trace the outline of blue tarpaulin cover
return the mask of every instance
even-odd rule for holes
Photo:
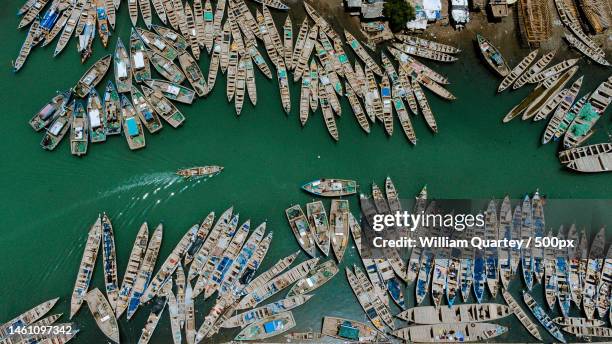
[[[136,120],[132,117],[131,117],[126,120],[127,130],[128,128],[128,134],[131,136],[135,136],[139,134],[138,126],[137,125]]]

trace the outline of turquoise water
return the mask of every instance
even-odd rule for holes
[[[62,297],[54,312],[68,313],[69,300],[89,227],[102,210],[110,214],[114,224],[121,277],[136,233],[143,220],[154,226],[162,220],[166,228],[160,256],[165,258],[186,230],[212,210],[219,214],[232,204],[244,220],[250,217],[255,224],[265,220],[276,235],[261,271],[298,248],[282,211],[293,203],[304,204],[312,199],[298,188],[303,182],[324,176],[356,179],[367,193],[372,180],[382,184],[389,174],[403,197],[410,198],[426,183],[433,198],[502,198],[506,193],[516,198],[536,189],[552,198],[610,198],[612,191],[610,175],[578,175],[564,170],[558,163],[555,146],[538,146],[543,125],[516,121],[502,126],[501,117],[529,91],[525,89],[495,96],[498,81],[481,62],[469,41],[457,42],[463,52],[460,61],[451,65],[428,63],[451,79],[450,89],[459,99],[449,103],[427,93],[438,122],[439,135],[432,135],[420,117],[412,118],[419,141],[416,147],[409,145],[396,121],[395,136],[387,138],[381,125],[375,126],[369,136],[361,131],[347,102],[343,101],[343,116],[338,119],[340,142],[334,143],[327,133],[319,111],[301,128],[298,121],[299,85],[292,85],[292,114],[282,113],[277,83],[257,74],[258,107],[246,103],[241,118],[236,118],[233,105],[226,102],[224,77],[220,77],[212,94],[190,106],[178,105],[188,119],[180,130],[167,126],[157,135],[147,135],[147,148],[138,152],[129,151],[123,137],[115,137],[103,144],[91,145],[85,158],[72,157],[65,141],[53,152],[43,151],[39,145],[41,137],[26,124],[30,117],[57,91],[72,86],[92,62],[113,50],[117,36],[128,42],[129,22],[126,6],[121,8],[115,33],[107,51],[96,40],[93,57],[84,66],[79,63],[74,39],[57,59],[51,58],[55,44],[34,51],[19,74],[12,74],[9,62],[16,56],[26,32],[15,30],[18,20],[13,14],[22,1],[8,0],[0,10],[0,36],[5,39],[0,58],[5,67],[0,69],[0,102],[3,106],[1,145],[4,174],[0,183],[2,231],[0,245],[1,319],[7,319],[49,298]],[[342,272],[322,288],[311,301],[294,312],[300,330],[318,329],[323,315],[342,316],[364,321],[365,316],[351,291]],[[226,167],[223,173],[206,181],[186,182],[173,175],[177,168],[215,163]],[[82,329],[74,343],[104,343],[85,306],[76,318]],[[144,307],[130,322],[120,321],[123,342],[136,342],[149,310]],[[586,74],[583,93],[606,78],[608,71],[582,62],[581,73]],[[502,341],[527,341],[532,339],[512,317],[499,322],[511,326],[512,332],[498,338]],[[168,316],[164,315],[151,343],[167,343],[170,339]],[[610,124],[609,116],[600,121],[600,128],[593,141],[604,141]],[[355,248],[350,248],[340,269],[359,263]],[[210,305],[197,301],[198,327]],[[97,269],[92,285],[103,289],[102,274]],[[238,331],[224,331],[214,341],[231,339]],[[357,198],[350,198],[352,211],[358,215]],[[200,63],[206,73],[209,58],[203,57]],[[284,15],[275,12],[279,28]],[[412,300],[413,288],[405,290]],[[514,65],[519,58],[509,58]]]

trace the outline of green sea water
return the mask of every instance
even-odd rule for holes
[[[190,106],[178,105],[188,119],[183,127],[175,130],[168,125],[156,135],[147,135],[147,148],[131,153],[123,137],[111,137],[107,143],[90,145],[87,157],[73,158],[65,141],[53,152],[44,151],[38,146],[42,135],[33,132],[26,122],[55,92],[72,86],[92,62],[113,50],[117,36],[128,42],[130,24],[125,3],[120,10],[116,30],[106,51],[96,39],[93,58],[81,66],[73,39],[58,58],[52,57],[55,44],[34,50],[20,73],[13,75],[9,62],[15,58],[27,32],[15,30],[19,19],[13,15],[22,1],[6,0],[0,8],[0,37],[4,38],[0,56],[0,102],[2,109],[0,144],[2,151],[0,263],[0,321],[4,321],[45,300],[62,297],[53,312],[69,313],[69,301],[88,230],[100,212],[107,211],[114,223],[120,279],[139,225],[147,220],[151,228],[163,221],[165,231],[160,257],[165,258],[187,229],[214,210],[218,215],[232,204],[243,220],[250,218],[255,225],[265,220],[275,236],[261,271],[299,248],[284,218],[284,209],[295,203],[305,204],[313,198],[299,190],[302,183],[322,176],[356,179],[367,194],[372,180],[381,184],[390,175],[403,198],[411,198],[427,183],[432,198],[502,198],[506,193],[515,198],[538,189],[549,197],[567,199],[609,199],[612,195],[611,174],[580,175],[564,170],[557,160],[555,145],[539,146],[543,124],[516,121],[502,126],[501,117],[528,93],[527,89],[498,95],[494,94],[500,80],[484,66],[469,40],[455,42],[463,51],[457,64],[426,63],[450,78],[450,89],[459,99],[449,103],[426,91],[439,125],[439,134],[433,136],[420,116],[412,118],[419,141],[416,147],[409,144],[395,121],[395,133],[390,139],[379,124],[367,135],[360,129],[344,99],[342,117],[337,119],[341,139],[337,144],[328,136],[320,111],[312,116],[303,129],[298,121],[299,84],[292,84],[292,114],[283,114],[276,80],[269,81],[257,71],[258,103],[256,108],[247,102],[239,119],[225,97],[225,78],[220,76],[212,94]],[[343,267],[360,263],[352,240],[339,274],[303,306],[294,311],[299,330],[319,330],[322,316],[329,315],[367,321],[345,278]],[[173,174],[177,168],[209,164],[224,165],[225,172],[208,180],[185,182]],[[84,305],[75,320],[82,328],[74,343],[107,343]],[[135,344],[150,309],[144,306],[129,323],[121,319],[122,342]],[[586,75],[582,93],[589,91],[608,76],[609,71],[581,61],[580,73]],[[498,322],[511,328],[509,332],[497,339],[501,341],[530,341],[530,337],[513,316]],[[167,343],[171,341],[168,315],[163,316],[151,343]],[[608,140],[610,116],[601,119],[593,143]],[[197,300],[197,327],[212,304]],[[91,286],[103,288],[100,259]],[[227,330],[214,337],[214,342],[232,339],[238,331]],[[293,9],[295,33],[304,12]],[[409,304],[415,303],[413,286],[405,290]],[[351,197],[352,212],[358,216],[358,199]],[[206,74],[209,65],[206,55],[199,62]],[[285,17],[282,13],[274,12],[279,28]],[[519,296],[520,282],[516,279],[512,293]],[[520,58],[507,56],[513,66]],[[552,340],[541,327],[545,340]],[[540,286],[533,293],[541,295]]]

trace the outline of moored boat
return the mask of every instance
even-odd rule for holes
[[[106,114],[103,110],[101,100],[95,88],[92,88],[88,97],[87,102],[87,115],[89,126],[89,139],[91,143],[103,142],[106,141],[107,123]]]
[[[338,262],[341,262],[344,256],[345,251],[348,245],[349,237],[349,228],[348,213],[350,212],[349,208],[349,204],[347,200],[333,199],[331,205],[329,223],[331,242],[331,246]]]
[[[145,221],[141,226],[137,235],[129,257],[128,264],[125,271],[121,286],[119,290],[117,302],[115,309],[116,318],[119,318],[123,313],[127,307],[128,301],[140,266],[144,257],[148,242],[149,235],[148,232],[148,226]]]
[[[601,281],[605,242],[605,227],[602,227],[593,240],[590,248],[586,270],[583,280],[584,285],[582,305],[585,316],[589,319],[593,319],[594,317],[597,306],[597,298],[598,286]]]
[[[590,319],[579,317],[558,317],[552,320],[558,325],[562,327],[571,326],[597,327],[605,326],[605,321],[597,319]]]
[[[14,330],[20,327],[24,327],[34,323],[41,318],[51,310],[60,298],[55,298],[44,302],[34,307],[14,318],[0,325],[0,340],[4,341],[5,339],[10,338],[14,334]]]
[[[95,288],[86,294],[85,299],[97,325],[107,338],[116,343],[120,343],[118,325],[112,308],[99,289]]]
[[[347,275],[348,281],[362,308],[374,326],[378,329],[382,331],[385,329],[385,322],[388,325],[393,327],[393,319],[392,319],[388,309],[373,292],[373,287],[367,279],[364,280],[360,278],[352,271],[347,266],[345,269]],[[354,267],[356,270],[360,268]]]
[[[287,294],[287,297],[298,295],[304,295],[313,291],[329,281],[336,275],[339,270],[337,266],[333,260],[329,260],[320,264],[316,267],[305,277],[297,281]]]
[[[156,111],[149,103],[142,92],[133,84],[131,91],[131,95],[134,107],[139,118],[141,122],[147,129],[150,133],[154,133],[162,129],[163,126]]]
[[[405,43],[410,45],[422,47],[427,49],[444,53],[449,54],[456,54],[462,51],[460,49],[453,46],[425,39],[417,36],[400,34],[394,34],[395,38]]]
[[[505,305],[494,303],[485,303],[481,304],[462,304],[456,305],[452,308],[446,307],[423,306],[411,308],[396,315],[397,317],[410,323],[421,324],[456,323],[471,323],[493,321],[501,319],[512,314],[513,310],[509,307]]]
[[[80,265],[71,300],[70,314],[70,318],[72,318],[80,308],[88,290],[95,266],[101,239],[101,218],[99,217],[92,226],[89,232],[82,259]]]
[[[140,337],[138,343],[139,344],[147,344],[152,336],[154,331],[156,328],[167,303],[167,298],[163,296],[155,299],[150,313],[144,326]]]
[[[146,100],[153,108],[157,114],[161,117],[169,124],[173,127],[176,128],[183,124],[185,117],[160,91],[151,89],[146,86],[142,85],[141,88],[144,96]]]
[[[388,340],[383,333],[363,323],[357,321],[341,318],[326,316],[323,319],[323,323],[321,331],[323,335],[333,337],[344,341],[357,342],[386,342]]]
[[[50,124],[48,129],[46,129],[41,142],[41,147],[46,150],[54,150],[64,137],[70,128],[73,118],[72,113],[74,110],[74,101],[67,106],[66,106],[64,110],[60,110],[60,115]]]
[[[501,335],[507,332],[508,328],[500,325],[487,323],[462,323],[460,324],[449,324],[421,325],[405,327],[391,332],[394,336],[410,342],[421,342],[425,343],[430,342],[442,343],[463,342],[470,342],[485,341]]]
[[[599,172],[612,171],[612,143],[600,143],[576,148],[572,148],[568,150],[560,151],[559,156],[560,162],[566,166],[566,167],[579,172],[585,172],[590,173]]]
[[[205,96],[209,90],[206,81],[202,72],[199,66],[196,62],[191,56],[188,52],[181,52],[178,57],[179,63],[186,77],[190,84],[200,97]]]
[[[521,323],[528,331],[531,335],[540,341],[544,341],[543,340],[539,332],[538,328],[528,315],[526,314],[518,303],[514,298],[507,290],[503,289],[502,292],[503,297],[508,305],[510,307],[517,318]]]
[[[105,289],[109,304],[113,311],[113,317],[115,308],[116,309],[118,294],[117,269],[116,253],[113,228],[110,219],[105,212],[103,213],[101,222],[102,228],[102,253],[104,273]]]
[[[336,179],[324,179],[318,179],[307,183],[302,186],[302,189],[317,196],[332,197],[348,196],[357,193],[357,184],[354,180]]]
[[[225,328],[230,328],[239,327],[243,328],[254,322],[260,321],[261,319],[291,310],[307,302],[313,295],[297,295],[295,296],[288,296],[283,299],[248,311],[240,314],[237,314],[225,320],[220,327]]]
[[[186,104],[191,104],[196,94],[194,91],[177,83],[173,83],[165,80],[157,79],[149,79],[145,81],[146,85],[155,90],[159,91],[167,98],[179,102]]]
[[[526,57],[525,57],[513,68],[509,74],[504,77],[497,90],[498,93],[502,92],[513,84],[529,67],[535,59],[538,53],[537,49],[529,53]]]
[[[170,60],[166,58],[161,55],[154,52],[149,52],[149,58],[151,62],[157,71],[165,78],[169,81],[179,84],[185,80],[185,75],[181,71],[179,67]]]
[[[121,114],[123,125],[123,131],[129,147],[132,150],[144,148],[146,144],[145,137],[142,124],[132,104],[125,95],[121,95]]]
[[[79,97],[83,98],[88,95],[92,88],[95,88],[98,83],[103,79],[107,72],[109,68],[111,61],[111,55],[106,55],[92,65],[79,80],[76,85],[74,89],[75,94]]]
[[[395,43],[394,46],[401,51],[407,54],[424,58],[441,62],[454,62],[458,60],[458,58],[454,56],[441,52],[433,50],[418,46],[406,44],[401,44]]]
[[[529,83],[538,83],[550,78],[563,72],[569,69],[575,65],[579,62],[580,58],[576,58],[574,59],[568,59],[558,63],[530,77],[528,80]]]
[[[572,110],[574,102],[576,99],[583,80],[583,76],[579,77],[567,91],[547,125],[542,138],[542,144],[545,144],[558,135],[555,133],[560,130],[565,130],[573,118],[569,120],[568,116],[572,116],[568,113]],[[588,96],[587,98],[583,98],[585,103]],[[563,126],[565,129],[561,129]]]
[[[235,340],[243,341],[250,340],[261,340],[281,334],[291,329],[296,326],[296,324],[291,311],[288,311],[271,316],[263,319],[246,327],[236,336]]]
[[[85,155],[87,151],[89,139],[89,124],[87,115],[84,106],[79,102],[75,102],[75,106],[73,112],[73,117],[71,126],[70,143],[71,151],[72,155],[79,156]]]
[[[39,131],[46,127],[59,116],[62,112],[62,108],[66,107],[71,97],[71,91],[65,91],[67,92],[59,93],[55,96],[38,111],[32,118],[29,122],[30,126],[36,131]]]
[[[485,60],[490,67],[498,74],[503,77],[507,76],[510,72],[510,68],[509,68],[500,51],[481,35],[477,33],[477,42],[481,52]]]
[[[533,314],[534,316],[551,335],[562,343],[566,343],[566,340],[561,332],[542,308],[537,303],[529,293],[523,290],[523,298],[526,304]]]
[[[567,326],[563,327],[563,331],[567,332],[576,336],[579,338],[590,337],[608,337],[608,338],[612,337],[612,329],[605,327],[578,326]]]
[[[312,231],[300,205],[298,204],[290,207],[285,210],[285,213],[291,228],[301,248],[305,251],[312,257],[316,256],[315,235]]]
[[[134,82],[135,81],[138,83],[151,79],[150,61],[146,50],[145,45],[140,36],[133,27],[132,29],[130,39],[130,59]],[[136,1],[137,0],[133,0],[135,4]]]
[[[120,38],[117,41],[114,56],[114,70],[115,82],[117,86],[117,91],[120,93],[129,92],[131,88],[132,82],[132,75],[130,59],[128,52]]]
[[[113,83],[109,80],[106,87],[103,99],[103,112],[107,122],[106,125],[106,136],[115,135],[120,135],[122,126],[121,105],[119,95]]]
[[[529,79],[544,70],[546,67],[552,60],[556,54],[557,50],[553,50],[545,54],[533,64],[524,72],[520,75],[518,79],[513,83],[513,89],[517,89],[521,87],[527,83]]]

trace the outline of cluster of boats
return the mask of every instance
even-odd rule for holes
[[[278,1],[261,1],[262,7],[253,15],[242,0],[219,0],[214,12],[209,0],[203,6],[200,0],[194,2],[193,7],[173,2],[153,1],[155,12],[164,25],[151,24],[151,5],[146,1],[128,1],[132,24],[137,24],[139,7],[147,28],[132,28],[129,50],[118,38],[114,56],[105,57],[93,65],[74,88],[53,98],[31,121],[36,130],[46,129],[42,146],[51,151],[70,130],[73,155],[84,155],[87,150],[87,142],[104,142],[107,136],[124,132],[130,149],[145,147],[144,126],[152,134],[162,129],[161,117],[173,127],[181,125],[185,118],[171,101],[191,103],[196,95],[202,97],[211,92],[216,82],[218,70],[227,75],[226,92],[228,101],[234,101],[236,113],[241,114],[246,96],[254,106],[257,101],[255,68],[272,80],[274,67],[278,81],[282,106],[288,114],[291,110],[289,72],[293,72],[293,82],[301,81],[299,120],[304,126],[311,112],[321,108],[327,129],[335,140],[339,139],[336,117],[341,115],[340,97],[346,95],[360,126],[369,133],[371,124],[378,120],[382,122],[388,136],[393,133],[393,112],[397,114],[404,133],[411,143],[416,144],[416,136],[409,114],[421,112],[432,131],[437,133],[437,124],[422,87],[426,88],[444,99],[452,100],[456,97],[445,88],[448,79],[416,60],[413,56],[444,62],[456,61],[457,48],[414,36],[397,35],[399,43],[389,46],[388,53],[381,53],[382,68],[362,43],[349,32],[344,32],[345,42],[326,20],[309,3],[304,3],[308,17],[304,19],[295,38],[291,19],[288,15],[281,34],[277,28],[268,7],[287,11],[287,6]],[[84,59],[91,54],[91,46],[97,22],[99,34],[106,45],[110,32],[108,27],[114,27],[116,4],[102,0],[54,0],[48,10],[52,23],[34,21],[15,65],[17,71],[31,50],[42,37],[41,28],[50,25],[67,33],[67,40],[72,32],[79,33],[79,43],[87,45],[83,49]],[[113,58],[115,83],[109,81],[101,100],[95,88],[104,78]],[[211,55],[207,78],[197,62],[204,51]],[[40,0],[30,0],[19,13],[28,13],[44,6]],[[357,57],[352,65],[344,48],[346,42]],[[259,49],[262,42],[272,66],[268,65]],[[164,79],[152,79],[150,64]],[[71,91],[79,98],[88,98],[85,105],[73,99]],[[392,58],[400,65],[396,70]],[[190,87],[181,86],[186,81]],[[130,92],[131,100],[124,94]],[[223,20],[227,9],[227,20]]]
[[[578,70],[578,58],[567,59],[548,67],[556,54],[556,50],[545,54],[537,60],[538,51],[536,50],[524,57],[514,68],[510,69],[498,49],[483,37],[478,35],[478,42],[482,53],[488,63],[503,79],[498,88],[498,93],[510,88],[517,89],[528,83],[537,84],[532,92],[506,114],[502,121],[506,123],[519,116],[524,120],[542,121],[549,119],[541,139],[542,145],[554,141],[562,141],[563,150],[559,154],[560,161],[569,168],[581,172],[603,172],[612,170],[612,148],[609,142],[579,147],[594,134],[596,123],[605,113],[612,99],[612,75],[600,83],[596,89],[579,97],[584,75],[569,83]]]

